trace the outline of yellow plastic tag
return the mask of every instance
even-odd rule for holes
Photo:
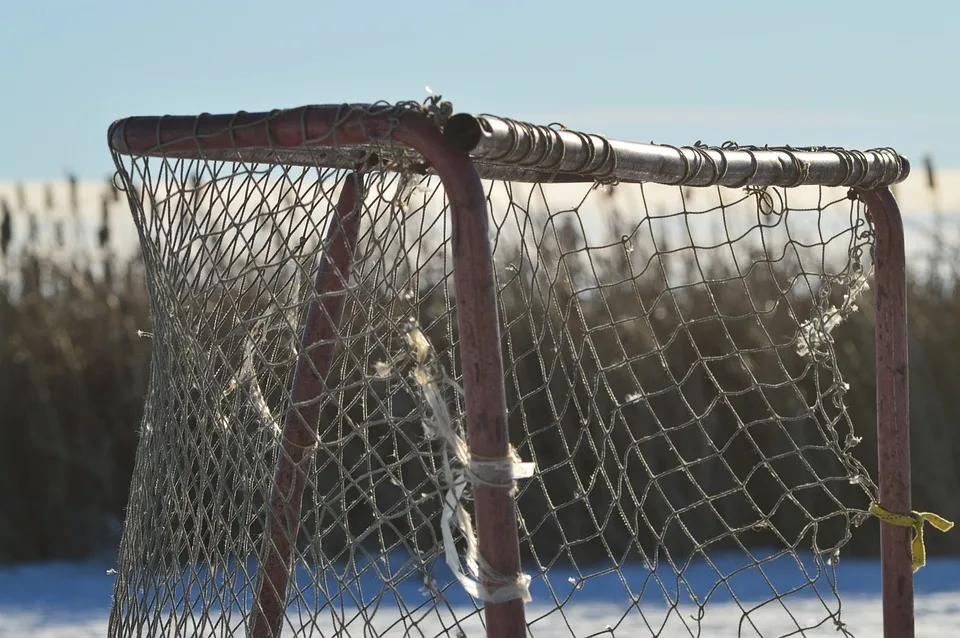
[[[925,565],[926,561],[923,535],[925,522],[930,524],[942,532],[949,531],[955,524],[933,513],[912,511],[910,515],[892,513],[875,503],[871,503],[869,513],[882,521],[896,526],[913,528],[914,534],[911,546],[913,570],[915,572]]]

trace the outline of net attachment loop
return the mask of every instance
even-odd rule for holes
[[[516,480],[530,478],[535,474],[536,464],[532,462],[520,462],[517,457],[477,460],[475,455],[467,468],[467,476],[473,484],[495,487],[508,488],[513,488]]]
[[[930,512],[913,511],[908,515],[892,513],[876,503],[872,503],[869,508],[869,513],[881,521],[895,526],[913,528],[913,537],[911,548],[913,571],[916,572],[926,564],[926,550],[924,540],[924,524],[928,523],[941,532],[948,532],[954,527],[954,523],[945,519],[938,515]]]
[[[642,144],[609,139],[603,136],[578,132],[564,127],[541,126],[491,115],[473,115],[461,113],[450,117],[443,130],[446,143],[459,152],[466,153],[482,164],[491,177],[519,181],[592,181],[596,179],[638,183],[644,182],[688,186],[771,186],[794,187],[805,185],[876,187],[887,186],[904,180],[909,175],[909,162],[891,149],[881,148],[864,151],[821,147],[758,147],[727,142],[720,146],[711,146],[698,142],[690,147],[657,143]]]

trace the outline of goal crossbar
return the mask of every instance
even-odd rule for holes
[[[452,149],[469,155],[474,161],[481,178],[525,182],[573,182],[612,180],[630,183],[648,182],[673,185],[743,187],[821,185],[870,189],[893,185],[906,179],[910,169],[908,160],[889,148],[859,151],[836,148],[747,147],[730,144],[721,147],[648,144],[610,140],[601,136],[486,115],[455,114],[443,126],[442,140]],[[333,106],[309,106],[274,112],[221,115],[134,117],[115,122],[109,133],[110,146],[119,153],[239,161],[270,161],[307,166],[334,168],[376,168],[366,148],[371,140],[385,135],[394,119],[403,119],[403,125],[393,131],[397,140],[419,156],[416,135],[432,127],[428,116],[416,111],[398,113],[364,104]],[[431,164],[421,159],[423,173],[434,172]]]

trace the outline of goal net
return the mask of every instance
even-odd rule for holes
[[[834,565],[878,490],[852,451],[869,423],[850,423],[832,330],[856,310],[872,276],[873,226],[851,184],[902,180],[907,168],[894,152],[646,146],[647,160],[629,160],[627,144],[494,118],[450,119],[445,103],[331,107],[331,126],[314,128],[310,109],[225,117],[131,119],[116,124],[110,134],[120,185],[130,201],[150,282],[152,358],[151,377],[121,547],[109,636],[483,636],[489,623],[484,607],[520,605],[528,636],[855,635],[843,615]],[[401,134],[406,116],[449,132],[479,122],[483,135],[509,128],[513,151],[499,155],[468,139],[486,204],[499,339],[478,345],[503,357],[507,454],[482,454],[466,419],[470,385],[461,333],[470,299],[456,275],[458,200],[430,161]],[[485,489],[507,496],[515,510],[494,517],[477,493]],[[817,179],[820,155],[847,167],[846,177]],[[773,155],[787,185],[764,184],[766,155]],[[656,175],[668,157],[682,157],[685,175]],[[556,155],[556,146],[583,143],[586,156]],[[505,572],[500,552],[517,554],[516,573]],[[484,525],[508,539],[483,544]]]

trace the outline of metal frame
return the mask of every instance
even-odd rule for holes
[[[878,444],[878,479],[881,505],[890,512],[912,513],[909,402],[909,376],[905,245],[901,214],[895,198],[887,187],[858,193],[873,221],[876,242],[874,259],[876,296],[875,308],[876,378]],[[912,529],[881,523],[881,565],[884,638],[914,638],[914,585],[911,549]]]
[[[900,211],[888,187],[908,176],[910,163],[890,149],[851,151],[842,149],[675,146],[631,143],[489,116],[455,115],[441,123],[423,110],[409,104],[396,106],[347,105],[311,106],[271,113],[130,118],[113,123],[108,141],[115,154],[289,163],[296,165],[359,169],[358,163],[370,154],[363,148],[386,141],[406,147],[422,172],[439,175],[451,206],[453,256],[470,453],[480,458],[506,458],[509,446],[501,355],[499,333],[486,203],[480,178],[554,182],[610,180],[703,186],[796,186],[806,184],[852,187],[866,205],[876,233],[876,337],[879,482],[881,505],[891,512],[911,512],[904,236]],[[284,424],[284,448],[278,460],[253,627],[254,638],[276,638],[281,625],[304,480],[296,474],[305,448],[316,440],[319,415],[302,411]],[[884,637],[914,637],[913,576],[910,551],[911,529],[881,525]],[[516,509],[509,488],[481,485],[474,488],[479,552],[500,575],[520,576],[520,563]],[[360,192],[358,177],[348,177],[336,211],[340,218],[328,235],[328,250],[316,278],[317,293],[341,291],[349,273],[359,214],[351,215]],[[488,636],[520,638],[526,635],[523,602],[486,603],[484,610]],[[323,388],[321,379],[329,367],[330,347],[300,361],[291,393],[294,399],[312,396]],[[312,303],[303,337],[306,344],[332,334],[340,317],[338,295],[322,312]]]
[[[857,187],[868,190],[901,182],[909,175],[909,162],[891,149],[856,151],[834,148],[749,147],[731,145],[716,147],[633,143],[491,116],[454,115],[440,128],[428,115],[416,109],[362,105],[310,106],[266,113],[242,113],[223,115],[132,117],[113,123],[108,136],[111,149],[122,154],[249,161],[263,161],[334,168],[353,168],[368,155],[361,148],[389,136],[423,159],[422,172],[441,173],[441,167],[432,161],[422,143],[428,137],[448,154],[469,156],[481,178],[534,182],[574,182],[611,180],[697,186],[788,186],[815,185]]]
[[[302,499],[307,480],[304,463],[318,443],[321,403],[312,399],[323,393],[335,351],[335,338],[341,320],[346,297],[343,293],[349,280],[360,226],[360,203],[363,199],[361,179],[354,173],[345,178],[335,211],[335,217],[328,230],[316,270],[314,289],[317,295],[308,306],[298,362],[292,383],[290,402],[298,408],[287,413],[282,432],[282,445],[277,458],[273,485],[270,497],[259,572],[250,634],[252,638],[275,638],[280,636],[285,611],[297,537],[300,530]]]

